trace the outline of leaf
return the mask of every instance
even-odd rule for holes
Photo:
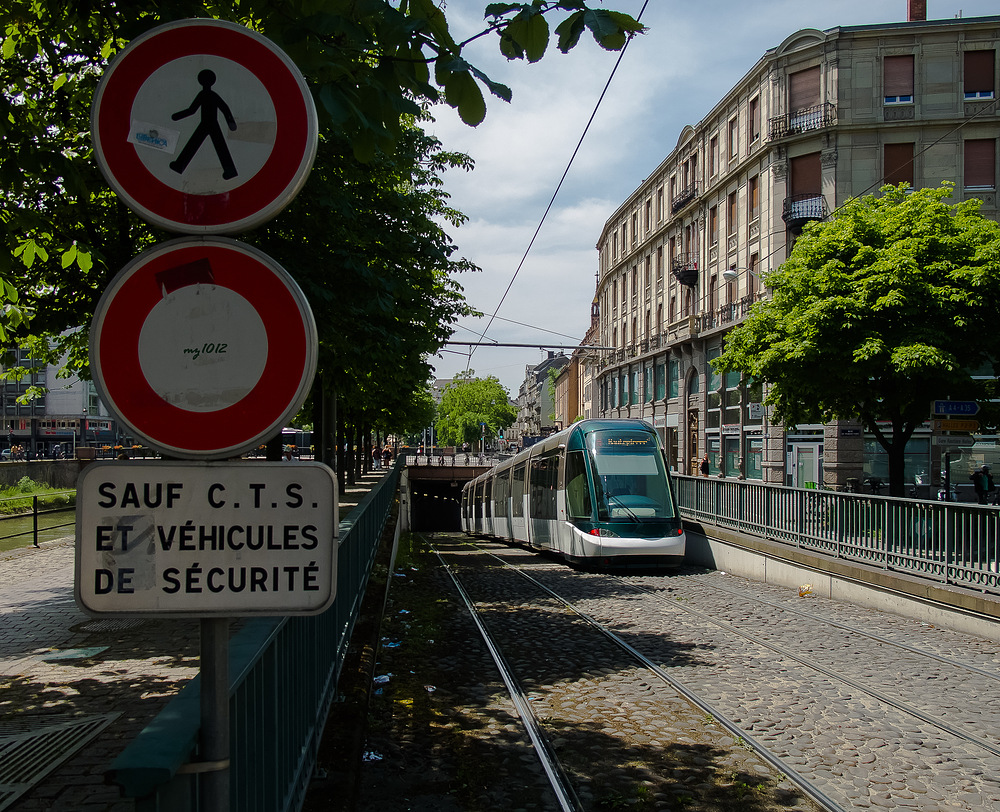
[[[585,12],[579,11],[566,18],[556,29],[556,33],[559,37],[557,46],[562,53],[567,53],[578,44],[581,34],[586,29],[585,20]]]
[[[64,269],[70,266],[76,260],[77,248],[75,244],[61,255],[61,267]]]
[[[449,74],[445,82],[445,97],[448,104],[457,109],[462,120],[471,126],[476,126],[484,120],[486,113],[486,105],[480,88],[470,73],[466,72],[457,72]]]
[[[532,63],[539,61],[544,55],[549,39],[549,29],[548,22],[542,14],[529,12],[524,10],[508,24],[504,32],[523,52],[528,61]]]
[[[586,27],[590,29],[594,38],[603,49],[619,51],[627,42],[629,33],[638,33],[645,30],[642,25],[629,16],[621,13],[602,10],[588,10],[585,14]]]

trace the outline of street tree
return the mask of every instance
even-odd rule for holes
[[[160,23],[191,17],[215,17],[243,24],[264,34],[285,50],[305,75],[317,105],[323,135],[334,135],[364,162],[394,151],[408,125],[431,104],[451,105],[465,122],[476,126],[486,115],[485,93],[509,101],[512,93],[466,60],[467,44],[484,36],[494,36],[508,59],[540,60],[551,38],[549,18],[560,19],[554,32],[559,50],[569,51],[587,30],[602,48],[617,49],[643,27],[627,15],[588,7],[583,0],[535,0],[529,3],[495,3],[486,7],[482,33],[462,43],[452,38],[443,5],[429,0],[378,0],[354,1],[270,0],[266,2],[170,0],[153,5],[102,0],[9,0],[0,7],[0,75],[4,91],[0,101],[0,183],[5,199],[0,225],[0,331],[14,329],[18,338],[42,333],[53,337],[86,324],[109,276],[143,248],[164,237],[140,221],[107,188],[94,163],[90,137],[90,107],[96,86],[110,59],[132,39]],[[71,368],[86,370],[85,339],[57,340],[56,357],[69,350]],[[34,315],[33,327],[24,328],[25,318]]]
[[[904,494],[904,451],[913,431],[929,418],[930,401],[943,398],[974,399],[988,392],[974,374],[985,370],[995,378],[1000,357],[1000,332],[997,328],[997,303],[1000,299],[1000,225],[982,216],[978,199],[950,205],[951,185],[912,191],[902,185],[849,201],[828,221],[808,224],[786,262],[763,279],[772,295],[755,306],[748,318],[727,335],[723,352],[713,363],[717,371],[738,371],[766,385],[766,402],[774,407],[775,416],[788,425],[826,422],[837,418],[858,420],[886,451],[891,495]]]
[[[64,376],[89,377],[86,326],[109,279],[143,249],[169,236],[141,221],[108,188],[94,163],[89,130],[91,100],[109,60],[135,37],[161,23],[190,17],[214,17],[246,25],[270,38],[290,56],[305,75],[320,115],[321,141],[317,163],[301,196],[278,221],[240,238],[266,247],[305,288],[320,322],[321,385],[338,393],[357,424],[393,421],[384,409],[403,402],[427,380],[428,359],[448,335],[450,322],[467,309],[453,274],[473,267],[453,254],[454,246],[437,223],[456,225],[461,215],[448,209],[440,178],[444,168],[469,162],[417,137],[415,125],[432,105],[449,105],[470,126],[484,120],[487,94],[509,101],[511,92],[466,60],[467,45],[483,36],[494,37],[508,59],[538,60],[554,35],[559,50],[567,52],[588,32],[605,49],[620,49],[642,26],[626,14],[590,8],[581,0],[535,0],[529,3],[496,3],[486,7],[482,33],[461,43],[452,37],[443,5],[429,0],[334,0],[320,4],[307,0],[230,1],[170,0],[152,6],[97,0],[10,0],[0,7],[0,80],[0,187],[5,191],[0,227],[0,340],[30,347],[36,358],[53,364],[65,357]],[[333,242],[349,231],[338,223],[354,227],[348,246]]]
[[[455,380],[445,388],[437,411],[436,431],[440,443],[458,446],[467,442],[473,446],[483,437],[496,437],[500,431],[512,425],[516,418],[516,411],[510,401],[508,392],[496,377],[490,376],[484,379],[474,378],[471,369],[466,375]]]

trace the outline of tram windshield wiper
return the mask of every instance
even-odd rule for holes
[[[641,523],[641,521],[637,515],[626,505],[622,502],[618,496],[605,492],[606,498],[610,503],[613,500],[615,506],[621,508],[627,515],[632,520],[637,523]]]

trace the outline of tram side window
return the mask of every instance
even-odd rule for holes
[[[482,495],[483,483],[478,483],[475,488],[474,507],[474,514],[476,519],[482,519]]]
[[[529,490],[529,507],[531,518],[536,519],[556,519],[556,491],[558,476],[558,456],[553,455],[532,460]]]
[[[524,517],[524,509],[525,477],[526,465],[523,463],[516,466],[513,473],[512,492],[512,515],[516,517]]]
[[[492,518],[492,501],[493,479],[489,479],[485,483],[484,492],[485,518]]]
[[[494,490],[494,516],[502,517],[506,515],[507,511],[506,502],[509,494],[510,474],[509,469],[495,479]]]
[[[583,452],[575,451],[567,453],[566,464],[566,487],[567,513],[570,518],[590,519],[592,512],[590,492],[588,484]]]

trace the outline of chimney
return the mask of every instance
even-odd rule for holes
[[[907,0],[908,10],[908,22],[919,21],[926,21],[927,4],[926,0]]]

